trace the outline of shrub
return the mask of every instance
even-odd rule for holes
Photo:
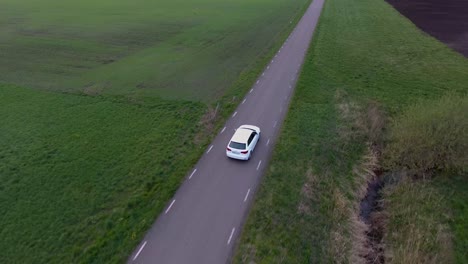
[[[438,100],[433,100],[421,101],[410,107],[399,116],[394,119],[391,125],[388,141],[384,153],[384,165],[387,169],[396,170],[404,170],[417,175],[425,175],[435,170],[456,170],[467,171],[468,149],[468,97],[449,94]]]

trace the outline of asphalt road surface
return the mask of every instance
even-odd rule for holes
[[[257,186],[268,163],[275,141],[289,104],[289,100],[295,86],[297,77],[317,23],[324,0],[314,0],[294,30],[243,100],[193,169],[189,173],[181,186],[128,260],[129,263],[183,264],[188,263],[217,264],[230,262],[234,246],[239,235]],[[226,146],[236,128],[243,124],[259,126],[261,130],[261,137],[251,158],[248,162],[232,160],[226,157]]]

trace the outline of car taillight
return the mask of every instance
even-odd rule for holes
[[[249,152],[247,151],[241,151],[242,154],[247,154]]]
[[[227,146],[227,151],[231,151],[232,150],[228,147]]]

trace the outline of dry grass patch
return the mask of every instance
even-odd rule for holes
[[[329,250],[331,255],[334,256],[333,263],[368,263],[367,260],[371,255],[377,255],[374,250],[375,246],[370,242],[367,235],[370,231],[372,227],[365,223],[360,215],[360,202],[366,196],[368,182],[376,177],[374,170],[378,168],[376,153],[369,148],[367,152],[363,157],[361,162],[355,166],[351,173],[354,180],[354,187],[342,188],[335,188],[332,192],[333,208],[332,215],[333,227],[330,233],[330,246]],[[344,192],[348,192],[352,190],[350,196],[346,196]]]
[[[334,263],[374,263],[370,259],[380,259],[380,241],[376,241],[369,239],[369,234],[373,231],[374,225],[365,223],[360,214],[360,204],[367,194],[368,190],[368,184],[377,177],[375,171],[380,170],[379,161],[382,133],[385,120],[383,113],[379,108],[377,102],[371,102],[365,107],[349,99],[349,95],[344,90],[339,90],[335,93],[336,107],[340,117],[343,121],[338,129],[338,134],[345,145],[349,144],[354,141],[366,140],[367,147],[365,153],[357,164],[352,167],[351,174],[352,181],[351,186],[345,184],[339,188],[335,188],[332,193],[332,198],[334,202],[334,207],[332,217],[335,224],[330,234],[330,254],[334,256]]]
[[[468,96],[461,96],[453,94],[449,94],[437,100],[430,100],[420,101],[408,108],[400,115],[395,118],[392,123],[390,129],[389,141],[385,149],[385,164],[388,169],[396,171],[405,170],[412,174],[424,177],[445,170],[463,171],[468,172],[468,100]]]
[[[207,140],[207,139],[206,135],[210,135],[213,134],[215,127],[216,121],[219,117],[218,113],[219,109],[219,104],[215,107],[214,107],[210,105],[200,120],[198,125],[199,129],[199,132],[195,135],[194,139],[194,143],[197,145],[202,145],[203,142]]]
[[[313,187],[316,183],[317,179],[313,172],[311,168],[309,168],[306,173],[306,179],[307,179],[303,186],[301,190],[301,194],[302,198],[298,206],[298,212],[301,214],[311,215],[310,207],[309,206],[313,199]]]
[[[385,200],[384,201],[385,207],[388,214],[387,231],[384,238],[386,242],[385,249],[386,262],[391,264],[408,263],[422,263],[426,264],[453,263],[454,259],[454,255],[452,243],[452,236],[448,227],[449,208],[447,203],[443,196],[426,181],[414,181],[408,178],[404,178],[399,184],[387,187],[384,193]]]
[[[370,235],[375,227],[372,222],[368,223],[365,223],[361,215],[361,201],[367,196],[369,183],[377,177],[375,173],[379,168],[378,161],[378,153],[370,147],[368,147],[366,155],[364,155],[360,164],[353,169],[354,178],[356,183],[353,203],[349,218],[349,223],[351,232],[352,246],[350,257],[351,263],[378,263],[379,255],[379,250],[381,241],[372,239]],[[370,217],[372,218],[375,212],[371,212]]]

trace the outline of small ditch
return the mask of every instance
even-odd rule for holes
[[[382,211],[382,207],[381,198],[382,198],[381,191],[384,186],[384,183],[382,175],[382,171],[375,171],[376,177],[368,183],[366,195],[360,202],[360,219],[368,226],[368,230],[366,233],[367,238],[366,245],[368,252],[364,257],[366,259],[366,263],[379,264],[385,263],[384,253],[382,245],[383,233],[383,221],[381,214],[377,214]]]

